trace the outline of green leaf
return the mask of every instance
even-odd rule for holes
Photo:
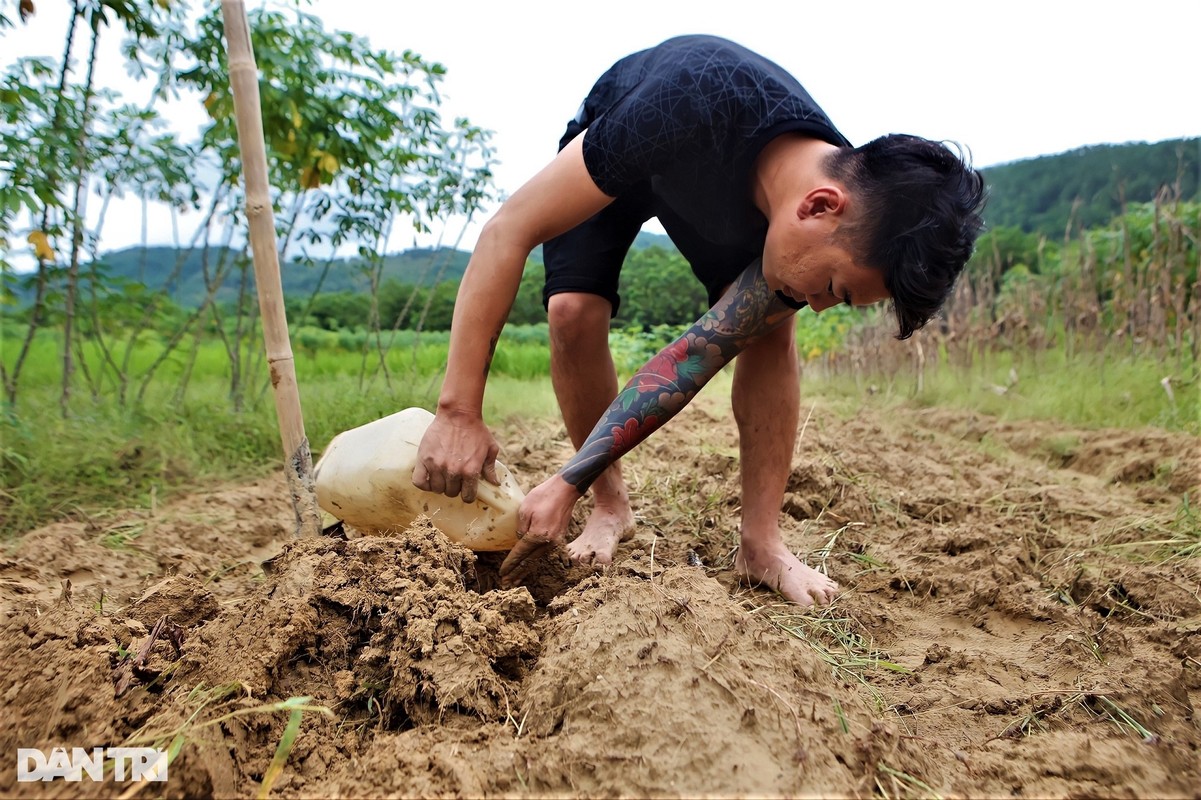
[[[303,716],[301,709],[296,709],[291,712],[289,719],[271,762],[263,777],[262,783],[257,796],[260,800],[269,796],[271,789],[281,772],[295,743]],[[307,702],[310,698],[289,698],[282,706],[296,701]]]

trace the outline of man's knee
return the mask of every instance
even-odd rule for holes
[[[552,295],[548,302],[548,321],[552,343],[558,346],[570,346],[582,340],[594,339],[602,335],[606,342],[611,314],[611,304],[607,299],[598,295],[583,293],[565,292]]]
[[[762,357],[796,359],[796,340],[794,319],[790,318],[767,333],[748,348],[746,352],[756,351],[756,355]]]

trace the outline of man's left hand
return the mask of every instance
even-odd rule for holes
[[[577,489],[556,474],[531,491],[523,501],[518,514],[518,541],[500,566],[500,575],[504,586],[511,587],[522,583],[535,572],[542,557],[555,548],[564,544],[574,505],[582,496]]]

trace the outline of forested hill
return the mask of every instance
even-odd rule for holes
[[[105,253],[99,260],[101,275],[109,281],[132,281],[156,289],[168,284],[172,298],[181,305],[192,307],[199,305],[218,270],[226,270],[224,281],[216,294],[218,301],[235,296],[240,279],[240,272],[231,251],[213,247],[206,254],[198,248],[189,253],[169,247],[154,246],[146,248],[136,247]],[[413,249],[385,257],[379,277],[381,285],[390,281],[412,286],[427,286],[444,282],[458,282],[464,273],[470,253],[449,248]],[[337,259],[330,263],[293,261],[281,265],[281,276],[285,294],[291,296],[308,296],[318,290],[323,293],[364,292],[370,289],[370,275],[360,259]],[[634,246],[640,248],[656,245],[671,249],[671,241],[665,236],[644,232],[639,234]],[[541,247],[531,255],[532,260],[541,262]],[[185,258],[181,266],[177,262],[180,257]],[[252,270],[248,280],[253,285]]]
[[[982,169],[989,187],[990,195],[985,215],[990,227],[1012,227],[1053,237],[1062,237],[1071,217],[1074,225],[1087,228],[1105,224],[1119,213],[1123,199],[1128,203],[1152,201],[1161,187],[1179,185],[1181,199],[1200,198],[1199,177],[1201,170],[1201,137],[1146,143],[1088,146],[1065,152]],[[1079,204],[1073,219],[1073,207],[1078,199]]]
[[[1062,153],[982,169],[991,190],[985,218],[991,228],[1011,227],[1061,238],[1078,199],[1073,222],[1084,227],[1104,225],[1118,213],[1123,199],[1128,203],[1151,201],[1162,186],[1179,186],[1184,199],[1198,199],[1201,168],[1201,138],[1084,147]],[[447,248],[410,250],[385,257],[380,284],[391,281],[416,286],[461,279],[470,254]],[[369,278],[360,261],[346,258],[328,265],[290,262],[283,266],[283,285],[288,296],[308,296],[319,286],[322,292],[363,292],[369,288]],[[132,248],[105,254],[101,259],[106,276],[141,282],[159,289],[174,271],[179,253],[170,247]],[[196,306],[207,291],[202,255],[198,249],[188,256],[171,287],[172,298],[184,306]],[[635,243],[636,249],[656,245],[671,249],[671,242],[664,236],[643,232]],[[238,281],[236,269],[225,281],[217,299],[228,299],[237,291]],[[222,251],[210,249],[208,270],[213,274]],[[531,257],[541,262],[540,248]]]
[[[216,247],[205,253],[198,249],[187,254],[175,277],[178,259],[185,253],[169,247],[139,247],[106,253],[100,259],[104,275],[110,279],[134,281],[156,289],[168,283],[172,298],[183,306],[197,306],[205,296],[207,286],[220,269],[226,269],[226,276],[216,296],[219,301],[236,294],[241,272],[232,257],[232,252]],[[327,265],[322,261],[311,263],[293,261],[280,265],[284,291],[286,295],[308,296],[318,289],[324,293],[368,291],[371,279],[362,261],[355,259],[338,259]],[[470,253],[449,248],[414,249],[386,256],[382,265],[380,284],[393,280],[408,285],[427,285],[447,281],[458,282],[465,270]]]

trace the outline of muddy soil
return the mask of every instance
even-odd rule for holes
[[[624,462],[639,526],[604,574],[550,560],[531,587],[496,589],[497,559],[453,545],[423,520],[390,536],[292,540],[292,515],[280,477],[183,499],[164,508],[123,510],[31,531],[0,554],[0,693],[4,707],[0,749],[141,745],[177,748],[167,784],[143,784],[139,797],[251,797],[265,786],[277,797],[594,796],[635,797],[750,796],[1201,797],[1201,546],[1197,439],[1161,431],[1075,430],[1044,423],[1009,423],[945,409],[846,413],[816,404],[799,433],[781,524],[789,546],[839,580],[845,592],[830,608],[804,611],[733,578],[739,503],[737,439],[722,398],[702,398]],[[570,455],[561,424],[517,421],[498,426],[505,459],[529,489]],[[32,797],[117,796],[131,787],[113,783],[18,783],[11,767],[0,772],[0,794]],[[300,723],[281,770],[271,767],[294,716]]]

